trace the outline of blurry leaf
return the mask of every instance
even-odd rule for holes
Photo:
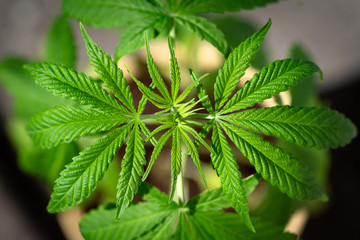
[[[130,23],[141,20],[150,15],[157,15],[164,14],[164,10],[152,4],[146,0],[116,0],[118,1],[110,0],[63,0],[63,9],[69,16],[94,27],[102,27],[106,28],[113,27],[125,26]]]
[[[138,49],[145,45],[144,37],[145,31],[150,39],[155,38],[165,30],[167,35],[170,29],[166,30],[166,26],[169,24],[170,20],[167,16],[155,16],[151,15],[146,17],[146,19],[143,18],[141,21],[137,21],[132,24],[124,31],[119,43],[118,44],[115,51],[115,59],[116,61],[126,55],[134,52]]]
[[[304,78],[295,86],[290,87],[291,99],[291,105],[296,106],[302,107],[307,106],[317,106],[319,100],[317,96],[316,85],[316,78],[313,74],[311,76]],[[310,55],[304,48],[304,47],[298,44],[294,44],[290,50],[289,57],[295,59],[310,61],[312,60]]]
[[[193,239],[204,239],[205,240],[210,239],[221,240],[225,239],[230,240],[262,240],[266,239],[287,240],[295,240],[297,236],[283,232],[283,227],[276,226],[260,220],[256,218],[250,218],[256,229],[256,233],[250,231],[238,215],[234,213],[214,212],[197,212],[192,215],[188,215],[188,220],[187,224],[190,235]],[[196,238],[192,237],[196,235]]]
[[[211,211],[220,210],[231,207],[231,205],[226,195],[221,188],[216,188],[211,190],[207,190],[194,197],[187,202],[186,206],[190,208],[191,211]],[[252,193],[259,182],[261,178],[261,174],[254,174],[242,180],[242,184],[246,192],[246,196]]]
[[[223,15],[219,15],[221,16],[211,17],[210,20],[216,24],[219,29],[223,32],[227,41],[229,45],[230,49],[232,49],[239,45],[239,43],[245,41],[247,37],[254,33],[258,29],[254,23],[247,19],[239,18],[241,17],[237,15],[233,16]],[[266,54],[267,52],[263,49],[266,49],[266,46],[262,46],[262,47],[251,62],[251,65],[258,69],[260,69],[268,63],[268,59]]]
[[[65,16],[61,16],[56,18],[49,30],[46,41],[46,60],[52,62],[65,65],[69,67],[74,67],[76,56],[76,52],[73,33],[70,24]]]
[[[116,209],[105,209],[102,207],[96,210],[91,211],[91,212],[83,217],[80,223],[80,230],[83,236],[88,240],[99,239],[106,240],[111,239],[124,240],[133,239],[141,236],[151,230],[159,224],[161,225],[163,220],[169,216],[174,210],[170,204],[168,208],[152,202],[147,202],[143,203],[139,203],[128,208],[124,212],[120,220],[115,219]]]
[[[69,143],[58,145],[57,147],[50,149],[43,149],[33,144],[25,129],[25,122],[18,119],[13,119],[9,121],[8,130],[8,134],[17,151],[18,157],[18,162],[20,169],[26,173],[46,181],[50,186],[54,184],[55,179],[59,177],[60,172],[64,169],[65,165],[70,162],[73,157],[77,155],[79,151],[77,145],[74,143]]]
[[[211,12],[215,13],[234,12],[240,11],[242,9],[252,9],[256,7],[262,7],[269,3],[277,2],[279,0],[239,0],[235,1],[233,0],[220,0],[222,1],[216,0],[181,0],[178,6],[178,12],[186,14],[190,14],[207,13]]]
[[[175,19],[177,23],[183,26],[190,31],[191,31],[196,34],[197,34],[200,39],[205,40],[211,44],[216,48],[225,56],[227,56],[228,52],[228,47],[225,38],[224,34],[217,28],[215,24],[212,23],[206,19],[202,17],[195,16],[189,15],[180,15],[175,18]]]
[[[33,79],[27,71],[23,67],[23,65],[28,63],[28,61],[18,58],[12,57],[8,57],[0,62],[0,81],[8,92],[13,96],[15,104],[14,109],[15,116],[27,119],[33,114],[37,112],[42,111],[51,107],[58,105],[74,105],[73,103],[67,100],[54,96],[43,88],[37,85]]]

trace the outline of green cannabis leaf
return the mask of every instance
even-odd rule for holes
[[[292,87],[301,79],[319,71],[319,67],[308,61],[287,59],[273,62],[256,74],[238,90],[236,90],[242,76],[257,52],[271,24],[271,19],[264,26],[234,49],[219,71],[214,84],[214,107],[201,83],[206,76],[199,77],[190,69],[191,84],[180,93],[180,72],[174,49],[173,38],[168,38],[170,61],[170,86],[166,84],[151,54],[147,34],[144,34],[147,54],[147,67],[152,83],[148,86],[138,79],[127,69],[143,96],[136,107],[128,83],[114,61],[94,42],[80,23],[80,27],[91,63],[99,76],[101,83],[66,66],[48,62],[26,65],[38,84],[54,94],[73,100],[82,105],[76,107],[60,106],[35,114],[29,121],[28,132],[37,143],[45,147],[52,147],[64,142],[70,142],[87,135],[104,132],[104,136],[73,159],[61,173],[56,182],[48,207],[48,212],[58,212],[74,206],[89,196],[103,176],[122,145],[127,141],[117,187],[116,209],[100,209],[85,217],[82,233],[89,238],[109,238],[114,236],[118,238],[161,239],[172,236],[176,239],[192,235],[199,239],[221,239],[228,234],[235,224],[248,227],[234,234],[235,239],[257,239],[261,234],[254,236],[255,228],[263,232],[262,224],[250,217],[246,195],[253,190],[261,177],[292,198],[312,200],[326,198],[314,176],[306,165],[281,148],[264,139],[259,133],[275,136],[306,147],[327,149],[346,145],[358,132],[352,122],[341,114],[328,108],[284,106],[258,109],[248,108]],[[211,162],[221,181],[221,189],[210,190],[187,202],[180,195],[178,204],[173,201],[178,180],[182,181],[182,164],[189,155],[207,187],[206,179],[202,169],[198,148],[201,143],[210,152]],[[171,138],[171,180],[169,197],[143,183],[160,153]],[[243,180],[229,138],[255,168],[258,173]],[[160,1],[151,1],[144,5],[142,11],[147,14],[167,6]],[[154,147],[146,171],[145,144],[149,141]],[[161,110],[154,114],[143,114],[148,101]],[[130,206],[136,192],[148,202]],[[238,214],[212,212],[229,206],[233,207]],[[266,234],[292,239],[292,235],[283,235],[281,230]],[[192,88],[197,89],[198,99],[188,99]],[[123,3],[130,8],[140,4],[142,0]],[[211,132],[211,147],[205,138]],[[115,214],[123,225],[118,229]],[[208,113],[199,113],[201,104]],[[168,6],[173,9],[176,4],[170,1]],[[156,125],[151,132],[146,125]],[[95,227],[95,217],[102,221]],[[179,219],[178,228],[174,222]],[[103,7],[111,2],[105,1]]]
[[[120,0],[116,1],[108,0],[65,0],[63,3],[63,10],[68,15],[91,26],[108,28],[113,27],[122,27],[126,26],[119,43],[115,51],[115,60],[119,59],[127,54],[132,53],[144,45],[143,37],[146,33],[149,39],[155,38],[161,36],[168,36],[171,32],[176,33],[176,27],[181,26],[190,31],[196,34],[199,38],[207,41],[220,51],[223,55],[228,56],[229,49],[223,33],[212,23],[205,18],[200,16],[195,16],[192,14],[207,13],[213,12],[218,13],[226,11],[238,11],[241,9],[251,9],[255,7],[259,7],[278,0],[238,1],[215,1],[211,0],[205,1],[169,1],[165,2],[160,0],[153,1],[141,0]]]
[[[168,204],[168,196],[156,188],[148,184],[143,183],[139,189],[139,196],[143,198],[147,202],[141,202],[126,209],[121,219],[117,222],[113,216],[116,210],[110,207],[101,207],[84,216],[80,223],[80,231],[86,239],[138,239],[188,239],[192,238],[201,239],[213,239],[220,240],[225,238],[236,239],[263,239],[267,237],[274,239],[297,239],[294,235],[288,233],[284,233],[282,228],[259,220],[253,217],[252,220],[257,229],[257,233],[250,232],[237,214],[213,211],[228,206],[227,200],[220,188],[207,191],[190,199],[183,207],[172,201]],[[258,182],[258,176],[251,175],[248,179],[244,180],[244,186],[248,189],[255,187]]]

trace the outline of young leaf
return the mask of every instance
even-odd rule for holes
[[[357,130],[354,124],[343,115],[334,110],[331,110],[327,108],[309,107],[278,106],[269,108],[253,109],[224,116],[224,119],[236,125],[248,128],[257,132],[262,132],[268,135],[272,135],[303,146],[320,149],[335,148],[348,144],[356,135]]]
[[[177,15],[175,18],[176,23],[182,25],[187,29],[198,35],[200,39],[205,40],[211,44],[216,48],[226,57],[228,53],[228,46],[224,35],[216,26],[216,25],[210,22],[206,19],[201,17],[189,15]]]
[[[171,93],[172,101],[175,102],[180,88],[180,81],[181,81],[179,68],[176,57],[175,56],[175,52],[172,43],[173,40],[170,36],[168,39],[168,43],[170,54],[170,68],[171,88]]]
[[[164,15],[166,10],[153,5],[145,0],[120,0],[116,1],[110,0],[63,0],[63,9],[67,15],[94,27],[104,27],[106,28],[123,26],[143,19],[150,15]]]
[[[80,230],[83,236],[88,240],[105,239],[103,240],[112,239],[124,240],[133,239],[137,239],[143,235],[153,230],[156,226],[160,225],[160,227],[166,218],[176,210],[172,205],[166,205],[168,207],[151,202],[146,202],[144,203],[139,203],[126,209],[121,217],[118,221],[114,216],[117,210],[113,209],[108,209],[102,208],[90,211],[90,213],[84,216],[80,223]]]
[[[203,145],[211,152],[212,152],[212,148],[209,146],[208,145],[203,139],[205,138],[199,134],[191,127],[186,125],[182,125],[181,128],[184,130],[188,132],[196,139],[194,143],[195,148],[197,148],[195,144],[196,141],[200,142]]]
[[[118,150],[123,143],[129,132],[132,124],[128,124],[121,127],[104,136],[94,144],[89,147],[79,155],[75,157],[71,163],[67,165],[65,169],[61,172],[61,176],[56,181],[53,192],[51,195],[51,199],[48,205],[47,210],[51,213],[62,211],[68,208],[70,208],[79,203],[89,196],[90,194],[95,188],[97,184],[102,178],[110,163],[113,159]]]
[[[186,128],[181,127],[180,130],[181,135],[184,142],[187,147],[193,161],[199,172],[206,187],[207,187],[207,182],[204,174],[202,170],[201,165],[199,154],[196,147],[193,142],[190,138],[183,130],[183,129],[186,130]],[[205,145],[207,144],[204,141]]]
[[[260,73],[254,75],[250,81],[246,82],[242,88],[238,91],[222,110],[221,113],[226,113],[252,106],[256,103],[259,103],[268,98],[281,92],[287,90],[291,86],[295,85],[301,79],[319,71],[319,68],[314,63],[300,60],[284,59],[286,60],[278,60],[271,63],[260,71]]]
[[[206,123],[202,128],[199,134],[199,136],[203,139],[205,139],[209,132],[212,127],[215,120],[212,119]],[[196,147],[197,148],[199,147],[201,142],[197,140],[196,139],[194,143]]]
[[[141,122],[140,120],[139,125],[141,129],[141,130],[147,139],[149,137],[151,133],[150,131],[143,122]],[[157,141],[154,137],[150,137],[149,139],[152,145],[155,146],[156,146],[157,142]]]
[[[60,16],[53,22],[47,35],[46,44],[46,60],[52,62],[58,63],[59,64],[63,64],[69,67],[74,67],[75,60],[76,56],[75,48],[74,39],[73,33],[71,28],[66,17],[64,16]]]
[[[93,109],[88,110],[62,106],[59,106],[33,115],[28,124],[28,132],[35,142],[43,147],[49,148],[57,145],[63,142],[70,142],[79,138],[80,137],[108,130],[129,120],[129,118],[123,116],[116,111],[109,112],[103,112]]]
[[[216,79],[214,87],[215,107],[215,111],[219,110],[227,100],[231,93],[233,92],[240,81],[240,78],[244,75],[245,71],[249,66],[250,62],[254,57],[259,50],[262,42],[271,24],[271,19],[269,19],[267,23],[260,29],[254,34],[243,42],[237,47],[233,51],[225,62],[223,67],[218,71],[218,75]]]
[[[269,3],[277,2],[279,0],[255,0],[257,1],[249,0],[240,0],[242,1],[226,0],[219,1],[217,0],[184,0],[180,2],[180,3],[177,9],[182,14],[190,14],[209,13],[211,12],[216,13],[233,12],[237,12],[243,9],[252,9],[256,7],[262,7]]]
[[[204,89],[202,84],[200,83],[199,79],[194,72],[195,71],[190,70],[190,72],[192,79],[196,86],[198,97],[200,99],[203,106],[209,113],[214,113],[212,106],[207,93],[205,89]]]
[[[169,200],[172,200],[176,189],[177,178],[181,170],[182,160],[181,151],[180,132],[180,128],[176,127],[173,132],[172,144],[171,153],[171,185],[169,197]]]
[[[90,61],[95,70],[99,75],[101,80],[105,83],[105,85],[119,100],[121,102],[132,112],[136,112],[131,92],[126,80],[123,76],[122,70],[118,68],[116,63],[112,60],[110,55],[106,54],[90,37],[81,23],[80,22],[80,27]]]
[[[146,33],[145,36],[145,42],[147,54],[147,65],[150,76],[154,84],[155,84],[159,91],[162,95],[167,101],[168,103],[172,103],[172,100],[169,93],[164,81],[161,76],[158,69],[157,68],[155,63],[150,52],[149,44],[148,39]]]
[[[172,134],[174,130],[174,128],[171,128],[165,133],[161,136],[156,145],[152,153],[151,158],[145,173],[142,179],[143,182],[147,177],[156,159],[157,158],[166,142]]]
[[[251,163],[262,176],[266,180],[293,198],[312,200],[319,199],[326,200],[326,196],[322,191],[312,173],[303,163],[292,157],[289,153],[285,152],[280,148],[273,145],[269,142],[264,140],[261,136],[230,124],[223,122],[221,124],[230,138],[244,155],[248,158]]]
[[[134,81],[137,85],[139,89],[148,99],[150,101],[156,106],[160,108],[165,109],[169,107],[169,101],[158,95],[159,94],[154,93],[152,88],[148,87],[147,87],[140,81],[128,70],[129,74],[130,74]],[[140,105],[143,106],[144,106],[144,104]]]
[[[192,212],[201,211],[213,211],[220,210],[231,207],[231,205],[228,198],[221,188],[214,188],[216,189],[207,190],[189,200],[186,204],[187,208],[188,206]],[[260,174],[254,174],[242,180],[241,180],[247,196],[248,195],[253,192],[257,184],[259,183],[261,176]]]
[[[228,198],[234,208],[240,215],[246,225],[254,232],[254,228],[249,217],[249,209],[247,204],[247,200],[245,195],[245,191],[241,183],[241,174],[239,170],[233,153],[226,139],[217,122],[215,122],[213,130],[212,141],[212,146],[213,150],[211,154],[211,158],[212,164],[217,173],[221,180],[222,187]]]
[[[141,21],[136,21],[132,24],[124,31],[119,43],[118,44],[115,51],[115,60],[118,60],[124,56],[132,53],[143,46],[144,46],[144,35],[146,32],[150,39],[157,37],[161,33],[168,35],[168,32],[167,32],[163,32],[167,30],[166,26],[170,23],[170,18],[164,15],[159,16],[157,15],[146,15],[141,18]]]
[[[46,62],[42,63],[25,66],[30,72],[37,84],[38,84],[54,94],[77,101],[81,104],[90,105],[103,109],[115,108],[124,113],[128,113],[128,111],[103,89],[100,84],[96,82],[91,78],[82,73],[78,73],[73,69],[60,65]]]
[[[141,134],[138,123],[135,124],[129,137],[126,143],[127,147],[126,148],[124,157],[122,161],[121,168],[120,177],[118,183],[117,190],[118,188],[117,197],[117,218],[121,218],[120,217],[131,202],[135,193],[136,193],[141,182],[141,178],[144,172],[143,166],[146,164],[145,153],[145,149],[143,143]]]

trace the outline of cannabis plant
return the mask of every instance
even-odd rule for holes
[[[93,210],[81,220],[80,229],[85,239],[295,239],[294,234],[284,233],[282,228],[250,216],[247,197],[255,188],[262,178],[292,198],[303,200],[327,200],[327,196],[322,190],[313,174],[302,161],[264,137],[271,136],[302,146],[317,149],[336,148],[348,144],[357,134],[356,126],[340,112],[324,107],[279,106],[259,108],[257,104],[293,87],[302,79],[316,73],[322,74],[318,66],[310,61],[291,59],[276,60],[263,68],[239,89],[240,80],[258,51],[271,24],[271,20],[231,51],[221,31],[206,19],[192,14],[212,12],[236,11],[263,5],[270,1],[170,1],[166,3],[160,0],[106,1],[67,0],[63,6],[66,13],[92,26],[117,27],[129,24],[116,50],[115,60],[93,41],[81,23],[80,28],[90,61],[99,79],[95,79],[68,66],[49,61],[25,65],[37,84],[54,94],[75,102],[69,105],[60,105],[33,115],[28,124],[28,133],[36,143],[45,148],[51,148],[77,140],[88,135],[99,134],[103,136],[72,159],[62,171],[55,183],[47,209],[51,213],[61,212],[73,207],[88,198],[106,172],[121,146],[126,145],[117,186],[116,203]],[[180,71],[174,48],[177,41],[175,27],[181,25],[209,42],[227,57],[215,80],[213,93],[209,94],[202,84],[210,79],[207,74],[200,76],[190,68],[188,76],[180,76]],[[206,187],[208,182],[202,168],[198,148],[204,146],[210,156],[212,165],[221,182],[221,188],[209,189],[190,199],[185,199],[183,189],[183,165],[188,158],[192,159]],[[134,99],[129,85],[117,63],[119,58],[138,49],[145,44],[147,68],[152,82],[149,86],[132,74],[131,69],[125,67],[141,94],[141,99]],[[166,144],[170,145],[171,179],[168,194],[145,182],[156,160]],[[149,38],[167,35],[170,60],[170,83],[165,82],[151,54]],[[256,169],[255,174],[243,179],[233,149],[238,149]],[[188,78],[193,81],[184,90],[180,89],[181,78]],[[153,147],[150,159],[146,159],[145,146],[149,142]],[[143,113],[152,104],[158,111],[150,114]],[[135,194],[145,201],[132,202]],[[221,210],[232,207],[236,213]],[[197,96],[192,98],[192,90],[196,90]]]

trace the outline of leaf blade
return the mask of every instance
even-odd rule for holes
[[[227,123],[223,122],[222,125],[230,138],[244,155],[248,158],[250,162],[262,176],[266,180],[278,188],[292,198],[312,200],[317,199],[326,200],[326,196],[322,191],[311,171],[301,162],[294,158],[288,153],[266,141],[262,137],[241,128],[235,127]]]
[[[216,120],[213,128],[212,143],[213,151],[211,155],[211,161],[213,166],[221,180],[222,187],[228,198],[231,204],[241,217],[246,225],[254,232],[254,228],[249,217],[249,210],[247,204],[247,200],[245,196],[245,191],[240,181],[241,175],[233,153],[224,135],[219,126],[219,124]]]
[[[136,239],[149,232],[155,227],[163,222],[174,210],[170,205],[167,207],[150,202],[145,202],[130,207],[125,210],[120,220],[117,220],[114,216],[117,210],[113,209],[106,209],[102,207],[98,209],[90,211],[90,213],[84,216],[80,223],[80,231],[85,238],[90,240],[101,239]]]
[[[86,110],[72,107],[59,106],[33,115],[29,121],[27,130],[29,134],[37,144],[39,144],[43,147],[49,148],[64,142],[70,142],[87,135],[102,132],[124,123],[130,119],[122,115],[118,111],[104,112],[91,109]]]
[[[182,162],[181,148],[180,133],[180,128],[176,127],[173,132],[172,142],[171,155],[171,185],[170,189],[169,200],[172,200],[176,189],[177,179],[178,175],[180,174]]]
[[[310,76],[312,74],[319,71],[319,68],[314,63],[300,60],[285,59],[283,60],[278,60],[271,63],[257,74],[255,74],[251,80],[245,83],[243,87],[238,91],[222,110],[222,114],[252,106],[256,103],[259,103],[266,99],[283,91],[287,90],[289,86],[293,86],[304,77]]]
[[[156,86],[159,91],[162,95],[167,101],[167,103],[172,103],[172,99],[171,98],[168,90],[166,86],[164,81],[161,76],[153,58],[150,51],[149,43],[147,35],[145,33],[145,43],[147,55],[147,63],[148,71],[153,82]]]
[[[106,54],[90,37],[83,26],[80,22],[80,27],[90,61],[95,70],[99,75],[101,79],[105,84],[105,85],[130,111],[134,113],[136,111],[133,100],[132,94],[125,78],[124,78],[122,70],[118,68],[116,63],[112,60],[110,55]]]
[[[114,108],[128,114],[128,111],[103,89],[100,84],[96,82],[91,78],[82,73],[79,73],[72,69],[64,66],[47,62],[37,64],[27,65],[24,67],[31,73],[37,84],[56,95],[71,99],[80,103],[81,104],[99,107],[107,109],[110,108]]]
[[[176,102],[176,98],[180,88],[180,84],[181,80],[180,76],[180,72],[177,60],[175,55],[175,51],[172,42],[172,38],[170,37],[168,37],[168,45],[170,53],[170,70],[171,88],[171,92],[172,102]]]
[[[89,25],[96,27],[103,27],[107,28],[114,27],[120,27],[149,15],[161,15],[166,14],[164,9],[155,6],[147,1],[143,0],[114,1],[114,0],[64,0],[62,7],[65,13],[70,16]]]
[[[329,108],[311,107],[277,106],[276,107],[245,110],[245,111],[224,116],[224,119],[234,124],[245,127],[257,132],[262,132],[268,135],[272,135],[303,146],[321,149],[336,148],[348,144],[356,135],[357,131],[355,125],[343,115],[334,110],[330,110]]]
[[[227,196],[224,192],[221,187],[213,189],[204,191],[198,195],[189,200],[185,205],[191,209],[189,210],[193,212],[202,211],[213,211],[220,210],[231,207],[231,205]],[[259,182],[261,178],[261,174],[254,174],[242,180],[242,184],[245,190],[246,196],[252,193]]]
[[[145,149],[143,144],[138,122],[136,122],[128,139],[124,157],[121,164],[121,170],[119,179],[117,187],[117,203],[116,201],[117,208],[116,217],[119,219],[125,210],[131,202],[141,182],[141,177],[143,176],[144,172],[143,166],[146,164],[145,153]]]
[[[215,111],[218,111],[224,104],[227,100],[231,93],[233,92],[240,81],[240,78],[244,75],[245,71],[249,66],[250,61],[253,59],[256,53],[260,49],[260,45],[264,39],[265,36],[270,27],[271,23],[271,19],[269,19],[267,23],[260,29],[250,37],[248,38],[237,47],[233,51],[225,62],[223,67],[218,71],[218,75],[216,79],[214,87],[215,107]]]
[[[70,208],[79,203],[90,195],[91,191],[93,191],[107,169],[110,163],[118,150],[123,143],[132,125],[128,124],[117,129],[106,135],[77,156],[73,160],[61,173],[61,175],[57,180],[49,203],[47,209],[50,213],[58,212]]]

